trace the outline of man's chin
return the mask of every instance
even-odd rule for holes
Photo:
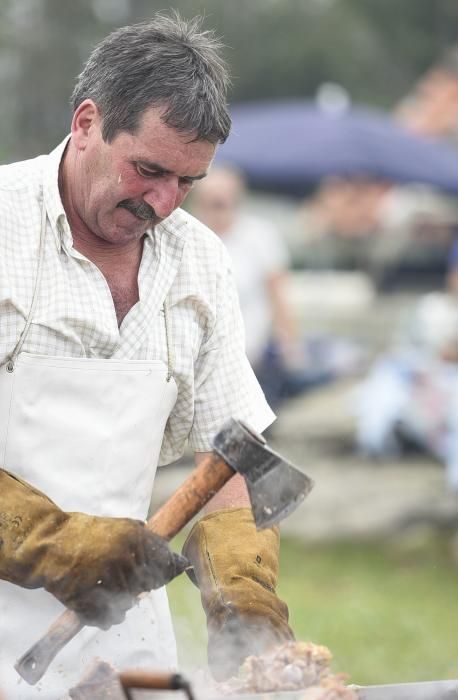
[[[141,222],[135,227],[131,225],[129,227],[118,225],[107,231],[102,229],[97,236],[107,243],[115,246],[118,245],[122,246],[133,242],[141,240],[150,228],[153,228],[149,222]]]

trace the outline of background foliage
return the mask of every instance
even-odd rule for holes
[[[364,685],[458,678],[458,662],[456,652],[456,633],[458,615],[455,603],[457,580],[456,553],[456,538],[449,533],[419,532],[394,539],[366,542],[338,541],[313,545],[286,538],[282,539],[279,593],[288,602],[291,623],[298,639],[327,645],[333,654],[332,671],[349,674],[349,682]],[[177,637],[180,665],[185,669],[205,666],[206,660],[206,642],[205,621],[197,590],[184,575],[175,579],[168,587]],[[173,546],[179,551],[182,537],[178,537]]]
[[[285,0],[175,0],[170,3],[159,0],[0,0],[0,159],[4,161],[34,155],[49,149],[67,132],[70,113],[68,101],[74,79],[93,45],[113,28],[148,18],[156,11],[176,7],[186,18],[203,13],[206,27],[213,28],[223,38],[234,78],[231,101],[284,96],[312,96],[323,82],[335,82],[345,88],[353,100],[389,108],[408,91],[417,77],[440,56],[443,50],[455,40],[455,29],[458,24],[458,3],[454,0]]]

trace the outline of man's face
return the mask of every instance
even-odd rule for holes
[[[87,122],[83,137],[77,138],[76,165],[70,185],[70,194],[73,207],[81,224],[97,237],[114,244],[121,244],[140,239],[149,227],[153,227],[180,206],[196,181],[204,177],[215,152],[215,145],[207,141],[192,141],[192,135],[182,133],[164,124],[160,118],[161,110],[154,107],[146,111],[135,134],[120,131],[110,143],[103,142],[100,117],[95,107],[95,117]]]

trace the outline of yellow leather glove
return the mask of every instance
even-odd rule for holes
[[[4,470],[0,469],[0,578],[20,586],[31,589],[43,587],[69,608],[77,612],[85,623],[105,628],[122,621],[126,612],[133,604],[138,594],[162,586],[184,570],[188,561],[170,550],[165,540],[147,530],[143,522],[126,518],[111,518],[64,512],[43,493]]]
[[[216,511],[204,517],[193,528],[183,547],[183,553],[193,566],[193,572],[190,576],[200,589],[203,607],[207,618],[208,640],[208,659],[210,668],[216,680],[222,680],[236,674],[244,659],[250,655],[259,655],[271,647],[295,638],[288,624],[288,608],[277,596],[275,590],[278,578],[279,534],[278,527],[257,531],[250,508],[242,508]]]

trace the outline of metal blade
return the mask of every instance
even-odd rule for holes
[[[358,696],[358,700],[458,700],[458,680],[438,680],[440,681],[419,682],[366,686],[349,685],[349,687],[355,690]],[[259,693],[237,694],[230,696],[230,700],[300,700],[304,697],[305,689],[290,691],[275,691]],[[210,700],[221,700],[221,696],[212,696]]]
[[[258,529],[267,528],[277,524],[295,510],[305,498],[313,487],[313,481],[306,475],[282,460],[281,462],[272,467],[270,471],[258,478],[254,484],[247,479],[246,483],[250,498],[254,519]]]
[[[458,700],[458,680],[442,680],[440,681],[431,681],[368,686],[363,687],[353,686],[357,691],[359,700]]]
[[[244,476],[250,497],[254,518],[258,529],[267,528],[279,522],[297,508],[313,488],[313,480],[268,447],[264,438],[239,421],[230,419],[215,437],[212,448],[236,471]]]

